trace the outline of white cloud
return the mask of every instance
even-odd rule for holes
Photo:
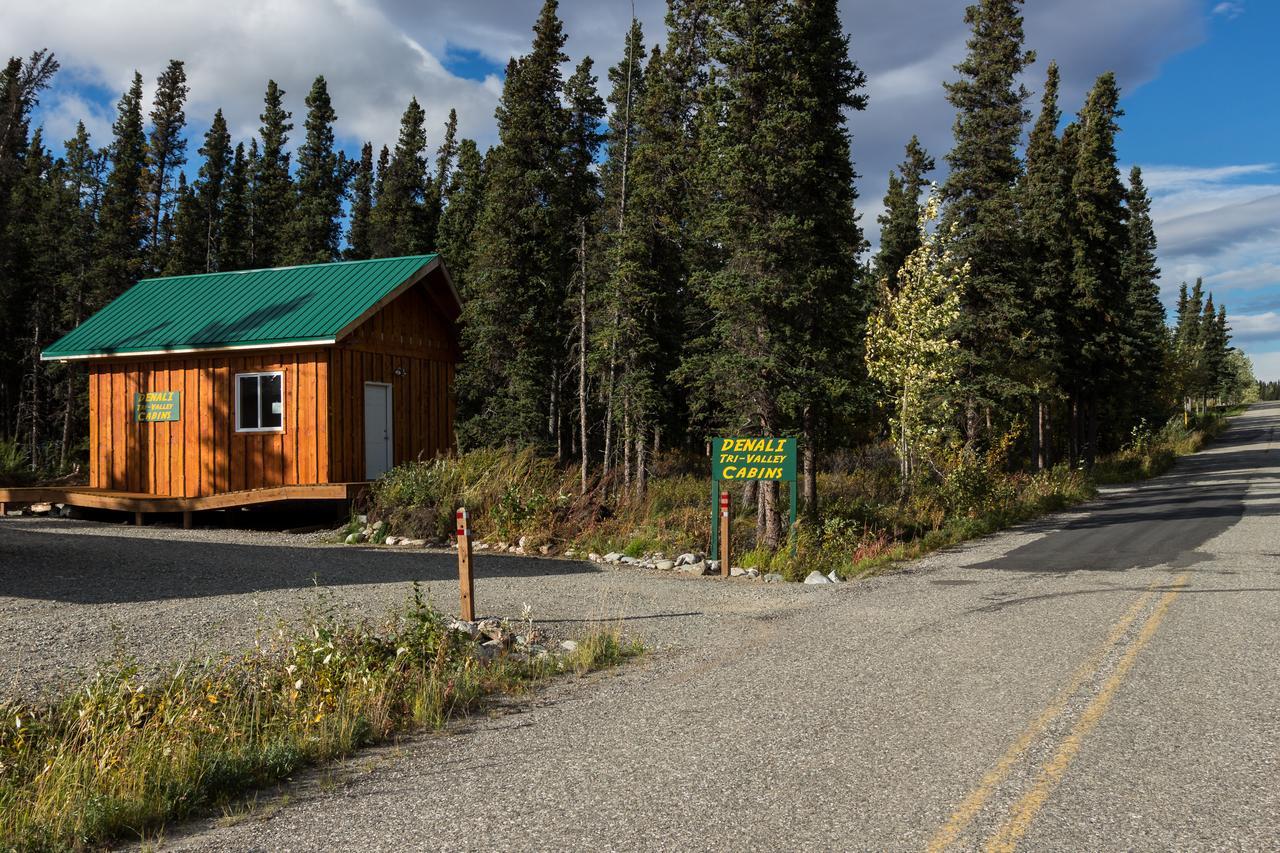
[[[1244,13],[1245,9],[1244,3],[1239,0],[1224,0],[1215,5],[1212,10],[1212,15],[1219,17],[1224,17],[1229,20],[1233,20],[1239,17]]]

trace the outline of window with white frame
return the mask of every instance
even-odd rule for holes
[[[284,430],[283,372],[262,372],[235,375],[236,395],[236,432],[278,432]]]

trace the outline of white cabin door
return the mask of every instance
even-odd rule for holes
[[[389,384],[375,383],[365,383],[364,388],[365,434],[365,479],[374,480],[393,466],[392,441],[392,389]]]

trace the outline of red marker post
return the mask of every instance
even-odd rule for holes
[[[720,560],[721,575],[725,578],[729,577],[730,571],[730,493],[723,490],[720,494],[719,536]]]
[[[467,512],[465,508],[459,508],[456,513],[456,537],[458,556],[460,591],[460,618],[465,621],[474,621],[474,587],[471,556],[471,544]]]

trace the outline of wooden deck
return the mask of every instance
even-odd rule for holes
[[[63,504],[79,507],[134,512],[136,522],[141,523],[143,513],[183,513],[184,526],[189,526],[191,513],[204,510],[236,509],[249,506],[297,501],[352,501],[369,485],[365,482],[295,485],[229,492],[201,497],[181,497],[112,490],[82,486],[60,487],[0,488],[0,518],[11,505],[27,505],[39,503]]]

